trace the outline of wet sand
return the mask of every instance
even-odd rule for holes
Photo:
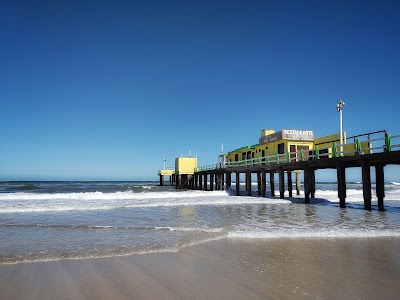
[[[208,299],[400,299],[400,239],[396,238],[348,239],[294,239],[248,240],[226,239],[186,248],[176,253],[164,253],[142,254],[111,258],[25,263],[0,266],[0,299]]]

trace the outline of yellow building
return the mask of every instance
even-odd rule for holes
[[[175,175],[193,175],[195,170],[197,167],[197,158],[187,157],[180,157],[175,159]]]
[[[190,188],[193,186],[194,182],[194,173],[197,167],[197,158],[187,157],[180,157],[175,159],[175,172],[176,184],[176,188]]]
[[[343,152],[340,154],[340,133],[314,138],[314,132],[311,130],[283,129],[278,132],[267,129],[262,129],[258,144],[242,147],[225,154],[225,162],[230,165],[240,161],[239,165],[259,164],[273,162],[292,162],[302,160],[317,159],[315,149],[318,149],[318,159],[332,158],[336,150],[336,156],[352,156],[356,153],[363,154],[368,154],[372,153],[372,144],[368,141],[358,141],[358,146],[356,137],[354,137],[354,142],[350,142],[346,145],[346,132],[343,132]]]
[[[164,170],[159,170],[158,175],[167,176],[172,176],[174,174],[174,170],[168,169],[162,169]]]
[[[261,131],[261,136],[258,144],[240,148],[230,152],[226,156],[226,161],[229,162],[242,161],[248,159],[255,159],[259,158],[261,161],[265,161],[266,157],[280,155],[290,152],[290,157],[291,161],[298,160],[300,159],[300,153],[301,149],[308,154],[308,150],[314,148],[314,132],[311,130],[283,129],[277,133],[272,130],[265,129]]]
[[[315,137],[314,144],[314,148],[318,147],[319,151],[320,157],[327,157],[332,158],[333,154],[333,143],[336,143],[339,148],[340,142],[340,135],[339,133],[316,138]],[[353,156],[357,150],[357,146],[355,142],[353,143],[346,144],[346,132],[343,132],[343,156]],[[360,151],[361,154],[369,154],[373,152],[369,149],[373,146],[369,141],[360,141],[360,148],[364,150]]]

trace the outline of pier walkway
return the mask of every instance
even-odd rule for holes
[[[193,176],[187,182],[186,188],[204,190],[220,190],[231,187],[232,181],[232,173],[235,173],[236,195],[240,196],[240,173],[245,174],[245,183],[247,195],[251,196],[251,180],[252,174],[257,174],[258,195],[265,197],[266,193],[266,174],[269,174],[270,195],[275,197],[275,172],[279,176],[279,195],[283,200],[285,191],[285,172],[287,176],[287,187],[290,197],[292,197],[292,172],[296,172],[296,187],[298,195],[300,187],[299,171],[304,172],[304,203],[310,203],[310,199],[315,197],[315,171],[321,169],[336,169],[337,174],[338,196],[341,208],[346,207],[346,168],[360,168],[362,177],[364,205],[365,210],[372,210],[371,173],[371,167],[375,167],[376,194],[379,210],[384,210],[384,165],[400,165],[400,134],[392,136],[385,131],[379,131],[347,138],[351,141],[342,145],[334,143],[328,147],[311,149],[309,151],[289,152],[281,155],[261,157],[238,161],[228,162],[200,167],[196,169]],[[354,145],[352,150],[339,151],[345,145]]]

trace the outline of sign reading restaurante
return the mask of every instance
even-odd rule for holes
[[[296,140],[313,141],[314,139],[314,132],[311,130],[307,130],[287,129],[282,129],[281,131],[265,136],[260,137],[259,142],[261,144],[263,144],[275,141],[284,139],[287,140]]]

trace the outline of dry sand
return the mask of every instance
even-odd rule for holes
[[[359,239],[313,239],[239,240],[227,239],[186,248],[176,253],[158,253],[109,258],[26,263],[0,266],[0,299],[190,299],[400,299],[400,238]]]

